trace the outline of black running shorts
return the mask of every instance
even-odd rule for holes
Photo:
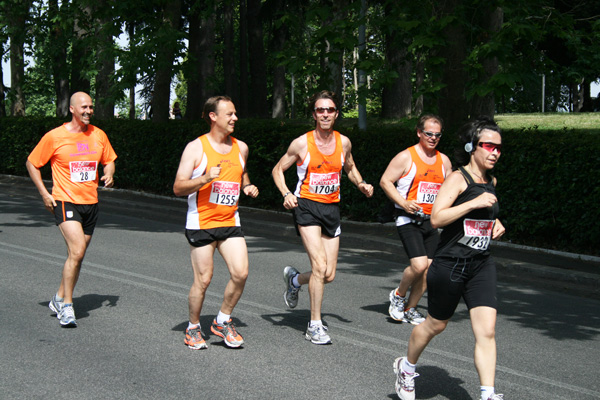
[[[479,306],[485,306],[497,309],[496,286],[496,264],[489,256],[475,258],[465,259],[435,258],[429,268],[427,275],[428,305],[428,313],[433,317],[439,320],[446,320],[451,319],[462,296],[469,310]]]
[[[241,227],[219,227],[219,228],[192,230],[186,229],[185,235],[190,245],[194,247],[202,247],[217,241],[223,241],[229,238],[238,237],[244,237]]]
[[[426,219],[420,226],[414,223],[408,223],[397,227],[397,230],[405,250],[409,259],[417,257],[425,256],[429,259],[433,259],[436,250],[440,239],[439,234],[437,229],[432,228],[430,220]]]
[[[57,205],[54,209],[55,221],[57,226],[66,221],[78,221],[82,226],[84,234],[92,236],[98,219],[98,204],[75,204],[70,202],[56,201]]]
[[[298,226],[320,226],[323,234],[332,238],[340,236],[341,232],[340,211],[337,203],[322,203],[302,198],[297,198],[298,203],[298,207],[293,209],[293,215],[297,233],[299,234]]]

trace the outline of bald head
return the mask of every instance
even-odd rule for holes
[[[90,123],[90,119],[94,112],[93,109],[93,105],[91,97],[87,93],[83,92],[76,92],[71,96],[70,103],[70,111],[72,115],[72,122],[82,127]]]

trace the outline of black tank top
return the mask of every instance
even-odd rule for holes
[[[452,258],[470,258],[478,256],[488,256],[493,225],[499,213],[499,205],[497,201],[492,207],[474,210],[443,228],[440,239],[440,243],[436,251],[435,257]],[[455,201],[452,206],[460,205],[473,199],[486,192],[496,194],[492,178],[488,183],[480,184],[474,182],[471,176],[467,173],[463,167],[459,167],[460,172],[462,173],[468,185],[465,191],[460,194]]]

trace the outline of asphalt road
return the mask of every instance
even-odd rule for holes
[[[109,191],[101,193],[101,216],[76,289],[75,310],[79,325],[76,329],[62,329],[46,305],[57,289],[66,252],[64,242],[32,184],[0,181],[0,287],[3,303],[0,315],[0,399],[164,399],[187,398],[210,399],[395,399],[392,361],[405,353],[412,326],[396,323],[387,317],[388,293],[396,285],[407,258],[403,255],[347,243],[341,249],[335,282],[327,286],[323,313],[334,344],[318,347],[302,338],[310,314],[306,288],[302,291],[297,309],[287,310],[283,301],[282,268],[291,264],[303,272],[309,265],[301,243],[286,229],[278,230],[266,220],[252,220],[248,212],[248,225],[265,227],[265,234],[247,234],[251,270],[244,294],[232,315],[247,344],[238,350],[226,348],[209,330],[210,322],[217,313],[228,274],[221,258],[217,256],[214,277],[206,299],[201,321],[209,349],[193,352],[182,343],[187,322],[187,295],[192,277],[187,243],[183,235],[185,205],[182,201],[117,196]],[[499,292],[497,389],[508,399],[600,399],[599,361],[600,357],[600,300],[535,283],[501,278]],[[478,399],[479,384],[472,359],[473,339],[466,309],[461,305],[446,332],[434,339],[419,361],[416,399]]]

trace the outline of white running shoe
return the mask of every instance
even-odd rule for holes
[[[314,344],[331,344],[331,339],[327,332],[328,328],[323,325],[310,326],[310,321],[305,335],[306,340],[310,340]]]
[[[72,303],[65,303],[58,315],[60,324],[64,327],[76,327],[77,324]]]
[[[415,394],[414,379],[420,375],[417,373],[410,374],[403,371],[401,365],[404,357],[399,357],[394,361],[393,368],[397,376],[395,385],[395,389],[397,394],[401,400],[415,400]]]
[[[286,304],[289,308],[296,308],[298,301],[298,293],[301,288],[297,288],[293,285],[292,281],[295,276],[300,273],[294,268],[290,266],[286,266],[283,271],[283,278],[286,285],[286,289],[284,293],[284,300]]]
[[[418,311],[414,308],[410,308],[409,310],[404,312],[403,322],[410,323],[414,325],[418,325],[424,321],[425,321],[425,317]]]
[[[393,289],[389,295],[390,303],[389,310],[389,314],[391,318],[397,321],[403,321],[404,315],[404,311],[406,303],[406,298],[400,296],[396,294],[396,289]]]

